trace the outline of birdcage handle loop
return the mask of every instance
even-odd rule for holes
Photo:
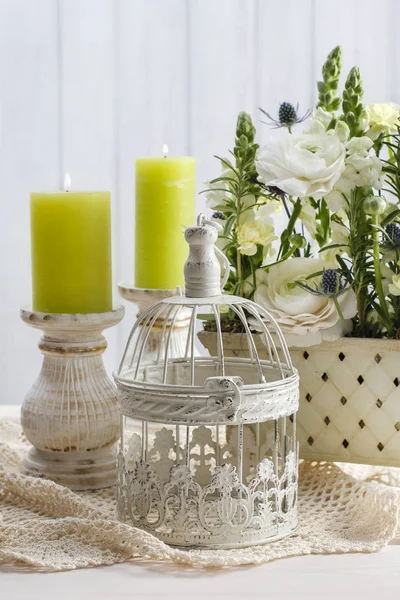
[[[215,247],[215,252],[217,256],[222,264],[223,274],[221,278],[221,282],[220,284],[222,292],[228,280],[230,273],[230,265],[229,261],[223,252],[216,246]]]

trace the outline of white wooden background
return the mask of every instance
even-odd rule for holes
[[[113,257],[115,282],[133,277],[134,161],[137,156],[160,154],[163,143],[168,143],[172,154],[189,154],[197,157],[199,190],[203,181],[217,175],[217,164],[211,155],[226,152],[232,145],[236,116],[240,110],[247,110],[258,120],[258,105],[274,112],[280,101],[299,102],[304,111],[315,102],[316,82],[324,57],[338,42],[343,45],[345,71],[357,63],[363,71],[367,102],[400,100],[400,38],[398,31],[400,4],[397,0],[199,0],[0,0],[0,186],[1,216],[0,243],[0,403],[21,403],[39,368],[41,358],[36,348],[37,334],[19,321],[19,307],[30,300],[29,192],[59,188],[65,172],[70,171],[75,189],[111,189],[113,202]],[[107,335],[110,343],[106,361],[109,371],[116,365],[136,311],[129,306],[124,324]],[[265,141],[269,129],[259,124],[259,140]]]

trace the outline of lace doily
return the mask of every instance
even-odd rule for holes
[[[234,550],[182,550],[171,548],[148,533],[121,523],[116,519],[114,491],[110,489],[93,492],[75,493],[52,482],[19,474],[19,465],[29,447],[17,422],[3,419],[0,423],[0,561],[21,561],[31,566],[54,570],[64,570],[117,563],[137,558],[168,561],[191,566],[216,567],[257,564],[295,555],[378,551],[396,535],[400,502],[400,491],[392,486],[400,486],[399,469],[380,470],[376,468],[345,466],[335,464],[303,462],[300,466],[299,500],[298,504],[300,525],[294,534],[287,538],[267,545]]]

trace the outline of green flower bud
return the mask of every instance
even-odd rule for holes
[[[322,68],[322,74],[323,80],[318,83],[319,101],[316,108],[320,107],[329,112],[334,112],[340,107],[340,99],[335,96],[338,89],[341,67],[342,51],[340,46],[336,46],[329,54]]]
[[[305,248],[307,245],[307,241],[305,237],[303,235],[295,233],[290,236],[289,240],[292,246],[296,248]]]
[[[363,118],[365,108],[362,103],[363,91],[362,81],[359,69],[358,67],[353,67],[348,75],[343,93],[343,100],[342,104],[343,110],[343,120],[349,125],[350,137],[362,135],[365,129],[365,118]]]
[[[249,114],[243,111],[239,113],[237,121],[236,136],[239,140],[243,135],[247,139],[250,144],[254,142],[255,135],[256,131]]]
[[[384,213],[387,207],[387,203],[384,197],[380,196],[376,196],[371,194],[363,201],[363,208],[365,213],[369,215],[379,215]]]

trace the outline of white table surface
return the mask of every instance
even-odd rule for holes
[[[381,552],[372,554],[322,555],[289,558],[258,566],[219,570],[197,570],[166,564],[132,561],[117,565],[57,573],[41,573],[28,568],[17,568],[13,565],[0,565],[0,600],[85,600],[93,598],[98,599],[116,600],[124,598],[154,600],[162,598],[221,600],[232,599],[251,600],[268,599],[381,600],[394,599],[400,592],[400,543],[399,538]],[[18,414],[19,407],[0,406],[0,417]]]

